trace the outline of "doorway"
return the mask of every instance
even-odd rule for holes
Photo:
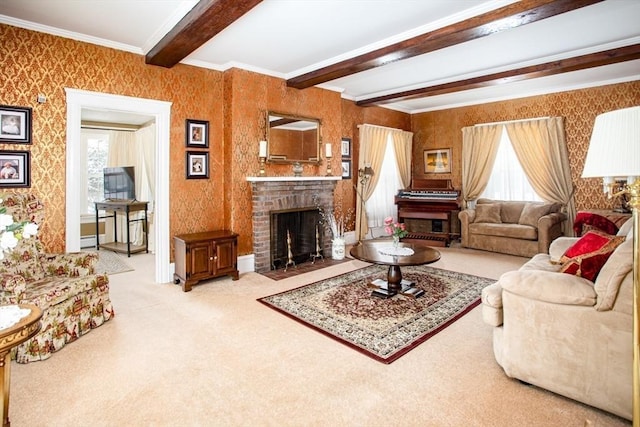
[[[172,280],[170,259],[169,212],[169,159],[170,137],[170,102],[145,99],[65,88],[67,99],[66,199],[66,252],[75,252],[80,250],[81,184],[75,177],[79,176],[79,168],[84,167],[81,161],[81,118],[83,109],[112,111],[121,113],[140,114],[152,117],[156,122],[155,183],[156,194],[155,203],[155,215],[154,219],[156,228],[155,279],[156,283],[166,283]]]

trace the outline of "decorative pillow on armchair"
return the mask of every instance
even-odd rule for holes
[[[590,230],[564,253],[560,260],[563,264],[560,271],[564,273],[576,275],[595,282],[598,274],[610,256],[619,245],[626,239],[621,236],[615,236],[595,230]]]
[[[500,204],[477,204],[475,208],[476,215],[475,215],[474,223],[502,223],[500,213],[501,208]]]

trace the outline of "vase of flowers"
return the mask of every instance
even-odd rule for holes
[[[388,217],[384,219],[385,231],[388,235],[391,235],[393,240],[393,246],[397,249],[401,238],[405,237],[409,234],[407,233],[405,224],[403,223],[394,222],[393,217]]]
[[[29,238],[36,235],[38,226],[34,223],[31,223],[27,221],[19,222],[15,222],[13,216],[6,213],[6,206],[0,206],[0,260],[4,259],[5,252],[11,252],[17,245],[19,240],[23,238]],[[3,203],[2,199],[0,199],[0,205]]]

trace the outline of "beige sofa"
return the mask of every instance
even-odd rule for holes
[[[462,247],[505,253],[519,256],[530,257],[538,253],[548,253],[549,246],[553,240],[562,235],[562,223],[566,219],[566,215],[560,211],[562,205],[555,203],[546,203],[511,201],[499,201],[488,199],[477,199],[475,209],[465,209],[459,213],[461,229],[461,243]]]
[[[507,375],[628,419],[632,418],[632,367],[633,351],[632,344],[633,242],[631,219],[617,233],[627,238],[610,256],[593,282],[584,278],[560,272],[561,264],[550,262],[558,259],[578,238],[562,237],[552,243],[549,254],[537,254],[517,271],[505,273],[496,283],[482,290],[482,309],[484,321],[493,327],[493,349],[496,360]]]

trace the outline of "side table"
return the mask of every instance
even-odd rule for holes
[[[96,250],[100,250],[101,247],[117,252],[124,253],[129,257],[134,253],[146,251],[148,254],[148,221],[147,216],[148,202],[140,201],[126,201],[106,200],[108,201],[95,202],[95,207],[96,215],[95,219],[96,225]],[[110,243],[99,243],[98,233],[99,225],[99,220],[105,218],[113,218],[114,241]],[[143,221],[144,245],[132,245],[130,235],[130,223]],[[124,213],[126,220],[126,242],[122,243],[117,240],[117,213]],[[130,219],[130,212],[144,211],[144,217],[141,219]],[[100,216],[98,212],[102,210],[113,213],[110,215]]]
[[[29,314],[22,318],[16,323],[6,328],[0,330],[0,383],[3,403],[1,415],[3,427],[10,427],[9,414],[10,384],[10,373],[11,359],[10,355],[11,349],[36,335],[39,331],[41,327],[40,320],[42,316],[42,312],[40,308],[30,304],[19,304],[17,308],[30,310]]]

